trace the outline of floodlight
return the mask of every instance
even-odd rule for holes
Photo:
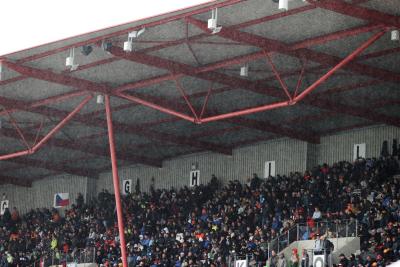
[[[125,42],[124,43],[123,50],[127,52],[131,52],[133,49],[133,39],[137,38],[142,34],[145,32],[145,28],[141,28],[143,29],[133,31],[128,33],[128,40]]]
[[[288,0],[279,0],[279,2],[278,6],[279,10],[282,10],[287,11],[288,9]]]
[[[88,56],[93,50],[92,46],[88,45],[85,45],[81,47],[81,53],[86,56]]]
[[[213,8],[211,17],[208,21],[208,30],[209,28],[212,32],[212,34],[215,34],[221,31],[222,27],[223,26],[218,26],[218,10]]]
[[[104,104],[104,95],[100,94],[98,95],[97,96],[96,103],[99,104]]]
[[[74,71],[78,69],[79,65],[80,64],[75,64],[71,66],[70,71]]]
[[[131,52],[133,49],[133,42],[131,40],[127,40],[129,41],[124,42],[123,50],[127,52]]]
[[[71,48],[70,51],[69,55],[66,59],[66,66],[71,68],[69,69],[72,71],[73,71],[77,69],[79,65],[80,64],[75,64],[75,60],[74,55],[75,55],[74,48]]]
[[[248,77],[248,71],[249,69],[247,64],[245,65],[240,68],[240,76],[244,77]]]
[[[400,37],[400,35],[399,30],[392,30],[391,33],[391,40],[394,41],[399,41]]]
[[[145,32],[145,28],[143,28],[141,29],[137,31],[138,30],[133,31],[128,34],[128,38],[137,38],[142,34]]]

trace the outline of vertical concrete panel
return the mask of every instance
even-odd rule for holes
[[[79,193],[85,194],[87,186],[87,178],[78,176],[68,175],[59,175],[53,177],[40,180],[33,183],[31,187],[23,187],[12,185],[4,185],[0,187],[0,196],[4,193],[6,194],[7,198],[10,202],[10,207],[17,207],[21,213],[25,213],[32,209],[39,208],[51,208],[53,205],[54,193],[69,193],[71,202],[74,203]]]
[[[331,164],[335,162],[344,160],[349,161],[353,161],[353,148],[354,144],[362,143],[366,143],[366,157],[379,157],[380,155],[382,144],[385,139],[389,144],[389,151],[391,154],[393,139],[399,140],[400,136],[400,128],[391,126],[373,126],[375,127],[370,127],[358,129],[334,135],[326,136],[321,138],[321,144],[317,145],[318,163],[325,163]]]
[[[221,181],[225,183],[231,180],[236,180],[244,181],[254,173],[257,173],[261,178],[263,175],[265,161],[276,160],[276,170],[278,174],[288,174],[294,171],[304,171],[306,167],[306,159],[307,143],[301,141],[286,139],[281,139],[265,143],[235,149],[232,156],[223,155],[212,153],[201,153],[188,155],[165,161],[162,168],[157,168],[137,165],[125,168],[119,170],[120,180],[127,179],[131,179],[135,182],[139,177],[142,191],[148,191],[151,182],[151,178],[155,177],[155,184],[156,188],[169,188],[173,187],[177,188],[189,185],[189,176],[192,164],[197,164],[200,171],[201,179],[201,183],[207,183],[211,178],[214,173]],[[111,172],[101,173],[97,186],[97,192],[103,189],[112,190],[112,183]]]
[[[237,167],[237,176],[241,181],[245,181],[247,177],[251,177],[253,173],[257,173],[261,178],[264,174],[264,165],[265,161],[276,161],[276,174],[286,175],[292,172],[299,171],[303,172],[306,167],[306,163],[307,143],[302,141],[287,139],[280,139],[278,140],[252,146],[242,148],[235,150],[234,157],[235,164]]]
[[[317,165],[318,165],[318,149],[317,144],[315,144],[307,143],[307,156],[306,169],[309,170],[310,170]]]
[[[276,160],[276,173],[282,175],[297,171],[302,172],[324,162],[331,164],[343,160],[353,161],[353,145],[359,143],[366,143],[366,157],[379,157],[382,143],[386,139],[389,143],[389,152],[391,152],[393,138],[397,138],[400,142],[400,128],[388,126],[374,126],[322,137],[320,144],[310,144],[302,141],[290,139],[279,139],[235,149],[232,156],[223,155],[212,153],[200,153],[188,155],[164,161],[162,169],[140,165],[133,165],[119,170],[120,180],[133,179],[133,190],[137,179],[140,179],[141,191],[148,191],[151,184],[151,178],[154,177],[156,188],[177,188],[189,185],[189,176],[192,164],[197,164],[201,174],[201,183],[207,183],[210,179],[212,174],[216,175],[221,181],[225,183],[231,180],[239,180],[243,182],[255,172],[263,178],[264,161]],[[112,192],[113,188],[111,172],[104,172],[99,175],[99,179],[95,179],[70,175],[61,175],[34,182],[30,188],[8,185],[0,185],[0,196],[6,192],[11,207],[17,207],[22,213],[38,207],[51,207],[53,203],[54,192],[69,192],[73,204],[79,191],[88,199],[95,197],[103,188]]]
[[[54,195],[56,193],[69,193],[70,203],[74,204],[79,192],[80,193],[85,194],[87,185],[87,178],[85,177],[75,176],[67,174],[60,175],[45,179],[34,182],[32,187],[34,191],[36,198],[35,205],[38,207],[50,207],[53,205]]]
[[[35,199],[35,198],[31,193],[31,188],[11,185],[4,185],[0,187],[0,197],[2,197],[4,193],[6,195],[6,199],[9,200],[9,206],[10,208],[17,207],[18,210],[22,213],[24,213],[35,207],[34,203]]]

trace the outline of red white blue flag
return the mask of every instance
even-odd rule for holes
[[[68,206],[70,204],[69,197],[69,193],[56,193],[54,196],[54,208],[60,208],[66,206]]]

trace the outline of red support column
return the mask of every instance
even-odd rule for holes
[[[124,234],[124,226],[122,210],[121,203],[120,190],[118,170],[116,154],[115,148],[114,137],[113,129],[112,118],[110,103],[110,99],[108,95],[106,95],[105,98],[106,116],[107,120],[108,134],[109,138],[110,152],[112,168],[113,181],[115,198],[117,211],[118,231],[119,229],[120,244],[121,252],[123,267],[128,267],[127,260],[126,244]]]

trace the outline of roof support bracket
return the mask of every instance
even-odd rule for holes
[[[286,95],[289,99],[291,101],[292,101],[292,97],[285,82],[284,81],[281,77],[275,65],[272,60],[271,56],[264,50],[263,51],[263,52],[267,60],[267,61],[271,67],[272,70],[277,79]]]
[[[8,108],[4,107],[4,110],[7,114],[8,115],[11,122],[13,126],[17,132],[21,139],[23,143],[27,148],[29,151],[31,148],[26,139],[22,131],[18,125],[15,119],[7,109]]]
[[[293,95],[294,99],[297,96],[298,92],[300,89],[304,76],[305,71],[307,64],[307,59],[302,57],[300,61],[301,61],[302,65],[302,66],[298,80],[295,90],[294,94]]]
[[[43,118],[42,118],[41,122],[37,131],[37,133],[35,139],[33,143],[33,145],[37,145],[36,144],[39,138],[40,133],[43,127],[44,122]]]
[[[207,92],[207,94],[204,101],[201,112],[199,118],[201,120],[204,114],[205,113],[209,98],[211,94],[213,87],[214,83],[212,83]]]
[[[196,122],[199,121],[198,115],[197,114],[194,108],[186,94],[182,85],[179,80],[179,78],[175,78],[174,80],[177,88],[178,90],[181,94],[187,105],[192,113],[194,117]]]

